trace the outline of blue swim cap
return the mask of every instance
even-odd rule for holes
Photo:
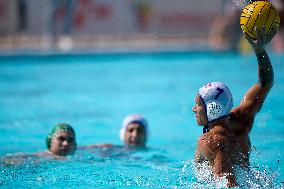
[[[233,106],[233,100],[232,95],[228,87],[222,83],[220,82],[212,82],[205,85],[199,89],[198,93],[200,96],[204,105],[205,106],[207,119],[209,123],[226,116],[228,116]]]

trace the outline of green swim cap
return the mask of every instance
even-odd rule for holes
[[[46,144],[48,149],[50,150],[51,145],[51,141],[54,136],[59,132],[70,132],[74,134],[75,137],[75,132],[71,125],[63,123],[56,125],[48,135],[46,138]]]

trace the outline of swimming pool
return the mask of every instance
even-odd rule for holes
[[[47,159],[35,160],[31,158],[21,165],[13,166],[0,166],[0,186],[17,188],[26,187],[46,187],[50,188],[59,187],[134,188],[138,187],[145,188],[215,188],[222,187],[222,182],[201,183],[192,165],[197,138],[202,134],[202,128],[196,126],[195,117],[191,110],[198,88],[210,81],[224,81],[230,88],[234,97],[234,106],[238,103],[248,88],[257,81],[257,65],[255,55],[243,56],[234,54],[194,53],[159,53],[155,54],[112,54],[90,55],[20,56],[0,57],[0,146],[0,155],[4,157],[7,153],[45,151],[45,138],[47,134],[54,125],[61,122],[67,122],[76,129],[78,146],[83,145],[101,143],[110,143],[121,145],[118,133],[123,117],[130,113],[141,113],[148,119],[150,128],[150,136],[147,150],[124,152],[119,154],[99,151],[79,151],[67,161],[58,161]],[[252,152],[251,161],[255,173],[247,173],[248,177],[243,178],[246,187],[255,188],[284,188],[281,184],[284,180],[284,156],[283,152],[284,136],[283,128],[284,116],[282,109],[284,102],[284,63],[284,55],[271,55],[275,76],[275,83],[261,111],[257,116],[251,135],[252,144],[257,149]]]

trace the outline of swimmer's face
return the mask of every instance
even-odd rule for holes
[[[128,125],[126,130],[125,133],[125,142],[127,145],[134,146],[145,146],[146,140],[146,133],[144,126],[139,123],[132,123]]]
[[[201,126],[205,126],[207,123],[206,113],[205,108],[203,104],[200,96],[198,94],[195,99],[195,104],[192,109],[192,110],[196,115],[196,120],[198,125]]]
[[[52,138],[50,150],[53,154],[60,155],[67,155],[71,154],[75,151],[76,147],[76,140],[74,134],[71,132],[60,132],[56,134],[54,134],[56,135]]]

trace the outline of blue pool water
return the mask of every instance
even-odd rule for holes
[[[192,163],[196,146],[197,138],[202,134],[202,129],[196,125],[195,117],[191,110],[194,103],[194,98],[199,87],[210,81],[224,81],[230,88],[234,97],[234,105],[238,104],[246,90],[257,81],[257,65],[256,58],[252,55],[244,56],[232,54],[190,53],[168,53],[163,54],[115,54],[93,55],[29,56],[22,56],[0,57],[0,156],[21,152],[25,153],[36,152],[45,150],[45,137],[54,125],[61,122],[69,123],[76,129],[78,146],[101,143],[110,143],[121,145],[118,133],[123,117],[130,113],[141,113],[148,119],[150,128],[150,136],[147,150],[140,151],[106,150],[77,151],[75,155],[64,161],[41,158],[32,158],[23,160],[22,164],[11,166],[0,165],[0,186],[9,188],[36,187],[46,188],[63,187],[76,188],[80,187],[113,188],[220,188],[224,186],[222,182],[210,179],[206,182],[200,181],[200,177],[206,177],[206,168],[201,172],[195,172]],[[252,144],[256,149],[252,151],[251,157],[252,171],[248,173],[241,172],[239,178],[245,188],[283,188],[282,183],[284,179],[284,154],[283,150],[284,138],[284,114],[283,110],[284,98],[284,55],[271,55],[275,76],[275,83],[261,111],[256,118],[254,127],[251,133]]]

